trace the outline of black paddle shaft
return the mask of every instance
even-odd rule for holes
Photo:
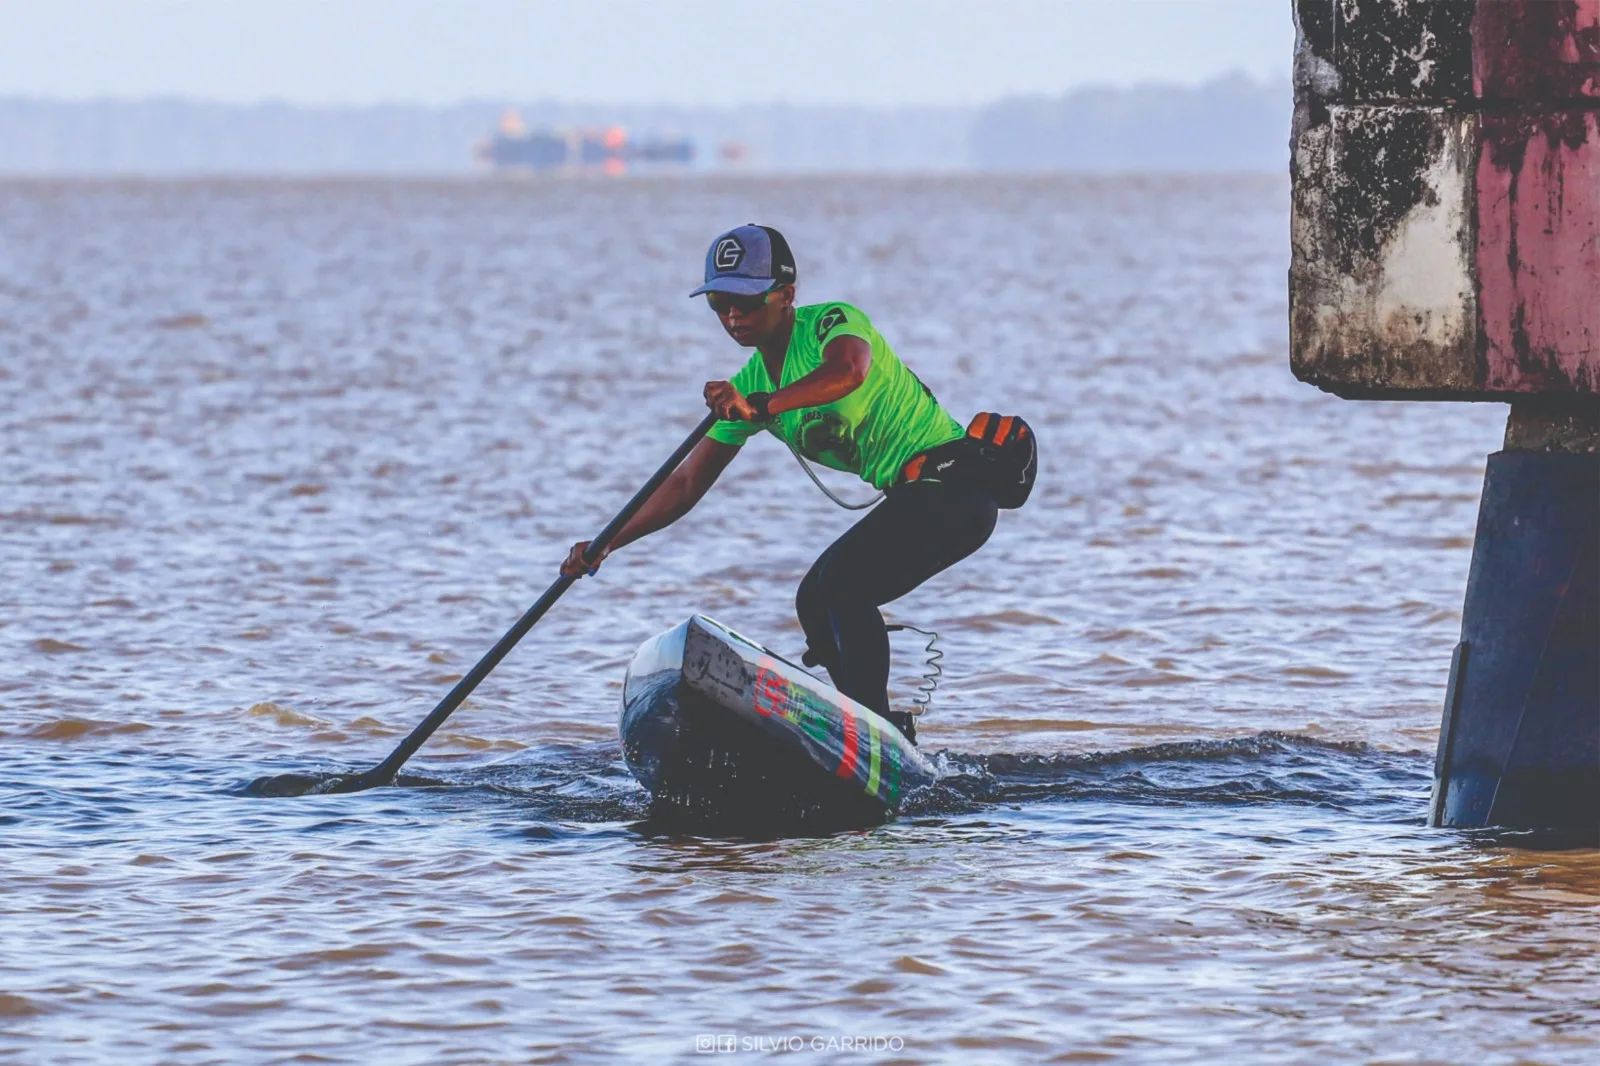
[[[562,574],[513,626],[452,689],[434,709],[383,762],[371,770],[342,780],[328,791],[334,793],[355,792],[390,783],[404,764],[475,689],[578,578]],[[648,481],[590,543],[583,556],[584,561],[592,566],[627,523],[646,503],[706,434],[719,417],[713,413],[707,415]]]

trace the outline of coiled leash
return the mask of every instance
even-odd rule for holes
[[[943,672],[940,662],[945,655],[937,646],[939,636],[936,632],[905,624],[897,623],[884,626],[887,632],[911,631],[926,637],[924,672],[920,686],[912,697],[910,711],[890,711],[881,715],[903,733],[907,740],[916,743],[916,721],[930,709],[932,700]],[[830,665],[808,647],[801,656],[803,666],[812,667]]]
[[[926,713],[931,707],[931,702],[943,674],[941,662],[945,654],[937,647],[939,636],[936,631],[925,630],[908,624],[898,623],[885,626],[888,632],[907,631],[914,632],[926,638],[924,671],[921,683],[911,701],[913,709],[910,713],[917,716]]]

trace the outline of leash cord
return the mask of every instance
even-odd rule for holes
[[[921,716],[930,709],[932,699],[943,673],[940,663],[944,656],[943,651],[937,648],[939,637],[936,631],[925,630],[915,626],[904,624],[891,624],[886,626],[887,632],[911,631],[926,637],[924,673],[917,694],[912,697],[913,715]]]
[[[850,503],[840,498],[822,482],[798,450],[787,439],[780,436],[800,465],[816,486],[834,503],[847,510],[864,510],[873,506],[883,499],[885,494],[881,491],[871,499],[860,503]]]

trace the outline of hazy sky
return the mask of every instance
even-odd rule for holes
[[[1292,44],[1290,0],[542,0],[0,0],[0,96],[133,98],[171,95],[230,101],[286,100],[305,103],[417,102],[439,104],[471,99],[713,104],[773,101],[870,104],[979,103],[1012,93],[1056,94],[1083,83],[1195,82],[1235,68],[1259,76],[1288,74]]]

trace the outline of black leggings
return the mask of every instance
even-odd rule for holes
[[[987,541],[996,523],[997,505],[988,491],[978,485],[918,480],[889,489],[885,500],[824,551],[801,582],[795,605],[812,657],[827,668],[836,689],[878,713],[887,713],[890,651],[885,624],[878,608],[908,593],[929,578],[976,551]]]

